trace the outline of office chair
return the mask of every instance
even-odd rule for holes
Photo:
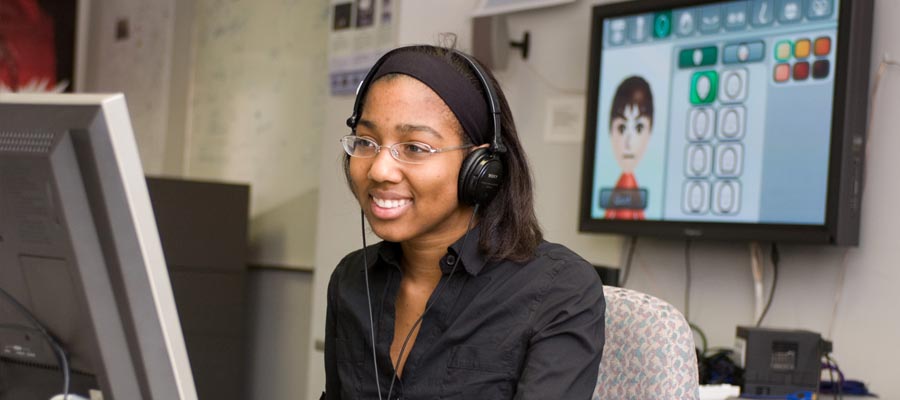
[[[649,295],[628,289],[604,286],[604,293],[606,301],[605,344],[598,374],[598,380],[592,400],[614,399],[619,400],[682,400],[699,398],[699,386],[698,367],[691,328],[680,312],[668,303]]]

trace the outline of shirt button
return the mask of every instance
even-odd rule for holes
[[[453,266],[456,262],[456,257],[453,255],[449,255],[446,257],[446,261],[448,265]]]

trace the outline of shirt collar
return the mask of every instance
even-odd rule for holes
[[[455,262],[459,258],[459,266],[463,268],[457,268],[457,271],[463,270],[473,276],[478,276],[486,264],[486,260],[479,249],[480,231],[477,226],[464,235],[449,247],[446,254],[440,260],[440,266],[444,274],[449,274],[453,268]],[[399,243],[384,241],[378,244],[377,257],[370,257],[369,265],[370,269],[380,264],[400,268],[400,262],[402,255],[402,250]]]

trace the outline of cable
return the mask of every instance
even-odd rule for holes
[[[20,313],[26,317],[38,332],[42,335],[53,350],[57,359],[58,365],[63,374],[63,400],[68,400],[70,381],[70,371],[67,357],[64,350],[61,346],[31,312],[14,297],[0,286],[0,294],[8,300]]]
[[[629,277],[632,266],[633,257],[635,253],[636,249],[637,241],[637,236],[631,236],[630,239],[626,257],[625,263],[622,267],[622,278],[619,283],[619,287],[624,288],[626,284]]]
[[[702,329],[698,325],[691,323],[688,324],[693,331],[697,332],[700,337],[702,345],[701,352],[701,356],[705,356],[708,350],[708,342],[707,337]]]
[[[838,280],[836,289],[831,318],[826,338],[832,339],[839,305],[842,297],[847,267],[847,257],[848,257],[850,248],[848,246],[844,252],[839,270]]]
[[[778,274],[779,268],[780,254],[778,250],[777,243],[773,242],[771,245],[771,251],[770,256],[773,269],[773,278],[768,298],[760,316],[756,322],[756,326],[759,327],[766,316],[771,306],[778,280],[779,275]]]
[[[833,385],[835,381],[834,378],[834,371],[831,367],[830,363],[828,364],[826,364],[826,365],[828,369],[829,377],[830,381],[831,381]],[[838,399],[837,395],[837,391],[836,390],[832,392],[833,396],[833,399],[836,400]],[[825,355],[826,359],[827,361],[827,355],[826,357]]]
[[[869,100],[869,113],[866,126],[868,130],[872,130],[872,125],[876,108],[877,94],[883,76],[889,66],[900,67],[900,63],[889,59],[889,56],[885,53],[878,67]],[[871,141],[867,138],[862,160],[865,160],[871,146]],[[862,193],[866,192],[865,191],[866,174],[864,172],[861,179]]]
[[[687,239],[685,245],[684,254],[685,260],[686,280],[684,298],[685,311],[684,315],[686,320],[690,323],[690,305],[691,275],[691,262],[690,255],[691,243],[691,239]]]
[[[467,229],[460,246],[459,257],[457,257],[453,265],[450,273],[447,279],[440,282],[432,297],[435,300],[430,302],[415,323],[410,329],[405,338],[398,355],[396,363],[394,367],[394,375],[392,379],[387,398],[390,400],[395,380],[399,380],[403,384],[401,379],[398,378],[396,365],[399,365],[412,334],[417,328],[422,321],[427,312],[437,303],[441,293],[453,276],[462,257],[467,241],[469,233],[471,230],[474,219],[477,214],[480,205],[476,204],[467,226]]]
[[[840,369],[833,357],[831,357],[830,353],[826,353],[822,356],[826,360],[823,364],[824,367],[828,369],[831,381],[831,390],[836,399],[843,399],[843,386],[845,381],[843,373]],[[835,383],[833,372],[837,372],[838,376],[838,381]]]
[[[376,387],[379,400],[382,400],[380,385],[380,376],[378,372],[377,361],[376,345],[374,329],[374,323],[368,273],[369,264],[367,258],[367,249],[365,227],[365,215],[363,210],[361,210],[361,229],[363,246],[364,272],[368,309],[372,347],[373,366],[375,375]]]
[[[764,293],[764,280],[763,273],[764,267],[761,247],[757,241],[752,241],[749,246],[750,250],[751,270],[753,279],[754,299],[754,321],[759,321],[764,305],[765,300]]]

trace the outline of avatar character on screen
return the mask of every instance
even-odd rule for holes
[[[623,81],[616,90],[610,113],[610,138],[615,159],[623,171],[614,188],[604,202],[605,219],[643,219],[647,201],[647,190],[639,187],[634,172],[645,152],[651,136],[653,119],[653,101],[650,86],[642,77],[632,76]]]

